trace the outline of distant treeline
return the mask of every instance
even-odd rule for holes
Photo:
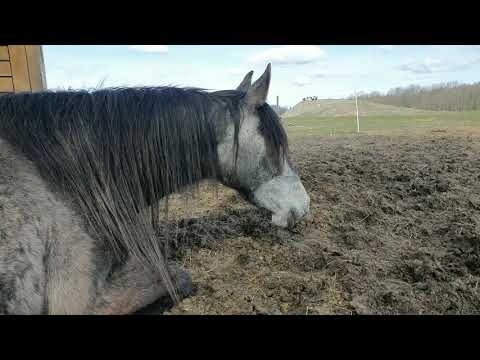
[[[389,105],[439,111],[469,111],[480,110],[480,82],[469,84],[463,84],[456,82],[448,82],[425,87],[414,85],[406,87],[399,87],[389,90],[385,95],[378,92],[357,95],[359,99],[364,99],[373,102]]]

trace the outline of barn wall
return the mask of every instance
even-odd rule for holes
[[[38,91],[44,90],[47,88],[43,55],[41,46],[37,45],[0,45],[0,93],[11,92]]]

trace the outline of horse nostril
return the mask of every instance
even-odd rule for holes
[[[301,219],[301,215],[299,213],[296,209],[291,209],[289,212],[289,217],[288,219],[289,227],[293,227],[298,221],[299,220]]]
[[[288,222],[288,228],[292,228],[294,227],[296,223],[296,219],[294,214],[291,210],[290,215],[287,222]]]
[[[299,222],[308,212],[309,211],[303,210],[304,211],[294,208],[289,211],[289,224],[292,224],[292,226]]]

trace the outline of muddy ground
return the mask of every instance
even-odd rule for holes
[[[247,204],[232,191],[218,187],[216,191],[204,186],[197,199],[188,201],[191,209],[186,212],[181,199],[175,204],[184,218],[178,225],[178,241],[172,248],[172,257],[183,264],[192,274],[195,294],[168,310],[167,314],[480,314],[480,136],[439,134],[388,137],[382,136],[331,137],[296,140],[291,144],[292,157],[311,199],[311,216],[290,232],[271,227],[269,215]]]

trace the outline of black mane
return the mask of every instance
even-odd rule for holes
[[[235,137],[234,152],[238,145],[238,130],[240,126],[242,102],[245,94],[237,91],[225,91],[209,93],[201,89],[166,87],[144,87],[140,88],[115,88],[90,91],[49,91],[37,93],[11,94],[0,96],[0,135],[35,163],[41,175],[57,190],[69,195],[85,211],[87,222],[95,233],[102,235],[118,256],[128,253],[143,259],[161,272],[171,293],[174,291],[164,263],[165,245],[155,241],[155,232],[159,219],[159,199],[206,178],[215,178],[218,171],[216,125],[225,123],[229,117],[235,124]],[[276,163],[280,164],[287,155],[288,148],[285,134],[278,117],[267,104],[257,109],[261,122],[261,131]]]

